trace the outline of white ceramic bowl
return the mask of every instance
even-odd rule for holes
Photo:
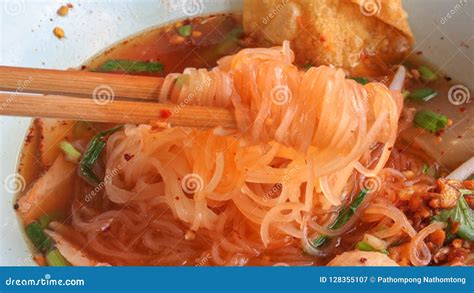
[[[154,26],[170,22],[178,19],[221,12],[236,11],[241,10],[242,0],[130,0],[112,1],[70,0],[74,7],[66,18],[57,16],[56,11],[64,2],[59,0],[0,0],[0,65],[63,69],[78,66],[91,57],[122,39]],[[409,0],[404,2],[410,17],[410,22],[417,38],[416,51],[423,50],[423,55],[435,65],[455,79],[471,88],[474,88],[474,46],[472,37],[474,24],[471,16],[474,9],[473,0]],[[0,265],[34,265],[29,249],[13,209],[14,194],[11,188],[22,143],[31,119],[11,117],[0,117],[0,178],[2,185],[0,196]],[[60,26],[65,30],[66,38],[60,41],[51,33],[54,26]]]

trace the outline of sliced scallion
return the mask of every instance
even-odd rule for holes
[[[341,227],[348,222],[358,209],[368,193],[368,190],[361,190],[350,205],[345,207],[341,209],[336,219],[328,228],[332,230],[335,230]],[[312,246],[319,247],[323,245],[330,237],[326,235],[320,235],[312,241]]]
[[[105,131],[103,131],[95,135],[90,142],[80,162],[80,173],[83,178],[89,183],[93,185],[98,185],[101,181],[95,173],[94,174],[93,168],[106,144],[105,137],[118,131],[122,129],[124,125],[120,125]]]
[[[362,251],[366,251],[371,252],[371,251],[380,252],[388,255],[390,253],[385,249],[379,250],[375,248],[371,245],[368,243],[364,241],[360,241],[356,244],[355,248],[358,250]]]
[[[91,127],[92,128],[90,123],[86,121],[77,121],[75,125],[73,130],[73,134],[75,138],[81,138],[90,131]]]
[[[44,233],[43,227],[37,222],[33,222],[26,226],[25,231],[28,237],[32,242],[36,249],[37,249],[42,252],[45,252],[51,249],[53,245],[53,243],[50,237]]]
[[[244,31],[242,27],[236,27],[229,32],[223,40],[219,43],[215,49],[215,52],[219,55],[224,55],[228,54],[228,53],[233,46],[237,45],[237,42],[242,35],[243,35]]]
[[[438,77],[436,73],[435,73],[428,67],[424,65],[423,65],[419,67],[418,70],[422,79],[427,82],[435,81]]]
[[[47,265],[50,266],[71,266],[71,265],[64,257],[57,248],[54,248],[52,249],[46,253],[45,257]]]
[[[440,114],[434,112],[429,110],[422,110],[418,112],[417,112],[414,119],[414,122],[416,126],[423,128],[431,132],[436,132],[440,130],[445,128],[448,124],[449,120],[447,116]]]
[[[77,150],[75,148],[72,144],[67,141],[61,141],[59,144],[59,148],[63,151],[66,156],[66,160],[76,163],[78,162],[81,156],[81,153]]]
[[[422,168],[422,173],[424,174],[428,174],[429,170],[430,170],[430,166],[428,164],[424,164]]]
[[[190,25],[184,25],[178,28],[178,34],[181,36],[186,37],[191,35],[192,26]]]
[[[409,92],[411,91],[406,90],[405,89],[402,93],[403,98],[406,99],[408,98],[411,93]]]
[[[437,96],[438,92],[430,88],[420,88],[410,93],[408,96],[409,99],[420,102],[424,102],[428,101]]]
[[[350,78],[358,82],[360,84],[365,85],[370,81],[366,78],[362,77],[352,77]]]
[[[112,59],[107,61],[100,66],[98,70],[104,72],[125,72],[133,74],[134,73],[159,73],[163,72],[164,68],[163,64],[158,62],[148,62],[132,60],[124,60]]]
[[[355,248],[361,251],[376,251],[376,249],[368,243],[363,241],[359,241],[356,245]]]
[[[47,228],[50,222],[55,221],[53,220],[57,219],[57,216],[52,214],[47,214],[49,215],[44,215],[39,218],[38,221],[38,222],[43,229]]]

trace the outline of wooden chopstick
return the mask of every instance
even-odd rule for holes
[[[0,91],[16,91],[57,95],[87,96],[91,97],[94,91],[101,87],[111,88],[115,97],[124,98],[153,99],[157,99],[164,78],[104,73],[92,72],[73,70],[61,70],[43,69],[0,66]]]
[[[0,93],[0,115],[21,116],[56,118],[71,120],[80,120],[96,122],[127,123],[137,124],[158,121],[168,123],[173,126],[178,126],[202,128],[210,128],[220,126],[230,129],[236,129],[236,124],[234,116],[231,110],[221,108],[196,106],[186,105],[182,106],[170,104],[162,104],[155,102],[141,102],[137,101],[113,100],[98,103],[96,100],[77,97],[50,95],[38,95],[11,93]]]
[[[155,121],[162,121],[174,126],[205,128],[221,126],[232,129],[236,129],[236,122],[233,114],[230,110],[221,108],[184,105],[160,104],[156,102],[164,79],[157,77],[138,76],[91,72],[72,70],[57,70],[0,66],[0,91],[7,91],[11,93],[0,93],[0,115],[42,117],[99,122],[126,123],[149,123]]]

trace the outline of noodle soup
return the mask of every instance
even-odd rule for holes
[[[471,265],[472,242],[453,234],[448,242],[444,230],[446,223],[431,227],[431,219],[453,205],[440,203],[445,189],[473,190],[471,183],[435,181],[445,176],[473,155],[472,107],[452,104],[445,98],[453,84],[439,72],[437,80],[426,82],[420,74],[433,73],[433,69],[419,70],[425,62],[416,59],[405,64],[409,74],[404,84],[405,106],[399,109],[393,104],[392,112],[399,112],[398,132],[391,126],[378,134],[380,138],[359,160],[366,165],[347,170],[342,159],[340,175],[348,180],[342,186],[337,177],[318,176],[318,182],[304,179],[324,157],[348,155],[352,152],[344,146],[340,152],[318,149],[323,155],[307,160],[298,151],[311,149],[311,143],[283,138],[287,143],[278,143],[270,138],[292,132],[291,126],[271,133],[273,120],[262,121],[262,135],[245,145],[238,133],[218,129],[205,131],[162,127],[160,123],[120,128],[116,125],[43,119],[36,120],[25,142],[18,171],[28,182],[27,195],[20,194],[16,208],[34,245],[33,256],[40,265],[181,265],[196,266],[219,265],[326,265],[339,254],[350,251],[375,252],[384,257],[380,264],[421,265],[437,265],[463,262]],[[317,69],[306,63],[297,64],[297,69],[279,63],[281,58],[291,58],[289,48],[250,51],[240,59],[225,59],[243,49],[261,47],[260,42],[243,33],[241,15],[235,14],[191,19],[148,31],[107,50],[83,66],[81,70],[166,77],[169,83],[169,96],[179,100],[185,91],[192,92],[192,78],[204,73],[185,68],[215,68],[218,64],[223,68],[257,62],[249,56],[261,54],[288,72],[288,77],[316,74],[338,77],[341,73],[332,68]],[[379,82],[388,86],[394,78],[395,68],[388,68],[384,74],[367,72],[353,76],[343,85],[357,89],[363,84]],[[445,126],[430,132],[414,123],[414,116],[425,108],[450,117]],[[84,163],[84,155],[92,145],[103,144],[94,164],[77,171],[77,163]],[[386,162],[376,177],[361,176],[362,170],[375,168],[385,155]],[[414,249],[434,254],[410,257],[410,237],[422,241]],[[337,186],[345,197],[328,197],[325,190]],[[227,77],[216,71],[211,71],[209,84]],[[48,199],[45,203],[35,202],[34,193],[46,192]],[[342,142],[349,134],[336,127],[334,133]],[[374,106],[373,120],[388,114]],[[390,92],[385,87],[372,89],[382,96]],[[231,107],[231,102],[212,100],[224,107]],[[238,90],[251,89],[253,85],[244,83]],[[467,195],[466,202],[472,208],[472,195]],[[331,160],[324,168],[336,168]],[[421,231],[429,236],[425,245]],[[206,95],[195,95],[206,103]],[[457,130],[446,129],[454,122]],[[387,143],[399,134],[395,144]],[[50,238],[55,246],[43,243]],[[159,113],[162,117],[173,113]],[[189,75],[178,75],[185,70]]]

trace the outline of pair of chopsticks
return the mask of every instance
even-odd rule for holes
[[[0,66],[0,91],[5,91],[0,93],[0,115],[39,117],[98,122],[125,123],[149,123],[153,121],[162,121],[174,126],[180,126],[202,128],[210,128],[220,126],[225,128],[236,129],[236,124],[234,115],[230,110],[221,108],[185,105],[177,108],[177,105],[158,103],[158,97],[164,78],[66,70],[54,70]]]

